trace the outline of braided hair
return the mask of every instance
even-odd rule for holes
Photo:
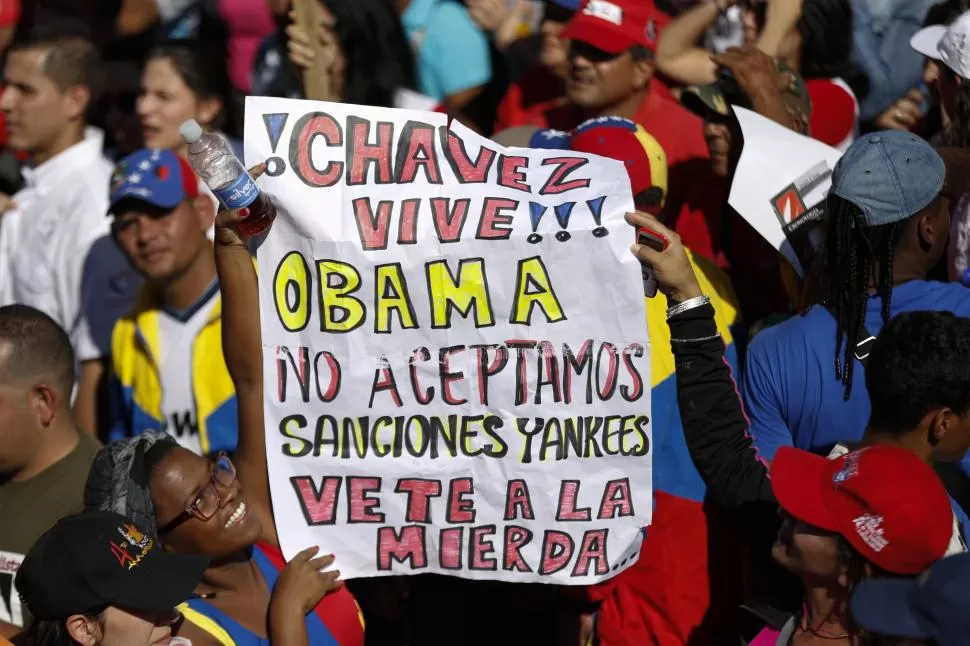
[[[837,323],[835,361],[835,376],[844,386],[844,397],[847,402],[851,393],[855,351],[864,334],[866,309],[871,287],[875,285],[875,290],[882,300],[882,318],[884,324],[889,322],[892,290],[894,257],[901,230],[908,220],[870,227],[865,225],[861,210],[851,202],[831,194],[828,198],[829,213],[829,230],[826,243],[827,256],[826,261],[829,284],[826,302],[833,314]]]

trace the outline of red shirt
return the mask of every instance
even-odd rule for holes
[[[725,181],[714,174],[710,164],[710,156],[703,130],[703,120],[670,98],[669,90],[661,86],[654,88],[653,82],[633,119],[657,139],[666,153],[668,165],[668,192],[664,209],[668,225],[675,229],[685,243],[692,251],[715,261],[720,250],[720,217],[727,190]]]
[[[658,79],[654,79],[633,120],[641,124],[664,148],[668,163],[668,190],[665,209],[667,221],[681,236],[684,242],[693,252],[718,262],[720,214],[726,195],[726,183],[714,174],[710,166],[710,156],[703,130],[703,120],[674,101],[668,87]],[[582,123],[583,117],[575,107],[566,102],[562,80],[543,67],[536,67],[511,87],[499,107],[495,131],[517,126],[529,125],[567,131]]]
[[[541,128],[551,128],[559,130],[568,130],[576,125],[576,110],[568,104],[565,94],[564,81],[543,65],[533,68],[510,86],[498,107],[494,131],[499,132],[508,128],[529,125]]]

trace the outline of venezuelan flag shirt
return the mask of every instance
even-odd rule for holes
[[[344,585],[339,590],[325,596],[305,619],[309,645],[318,646],[364,646],[364,621],[363,616],[353,596]],[[226,614],[204,600],[193,598],[178,608],[187,620],[208,633],[223,646],[270,646],[270,641],[251,632]],[[286,563],[279,549],[264,542],[258,542],[253,549],[253,556],[267,585],[272,593],[279,575]]]

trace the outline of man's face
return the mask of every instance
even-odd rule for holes
[[[635,62],[629,51],[614,55],[598,49],[588,44],[572,40],[570,47],[566,92],[570,102],[587,111],[594,111],[606,109],[626,99],[636,91],[645,87],[652,75],[652,65],[644,61]]]
[[[726,122],[709,117],[704,123],[704,134],[709,150],[712,169],[717,176],[725,178],[730,174],[730,157],[732,142],[731,130]]]
[[[961,461],[970,449],[970,415],[960,415],[948,409],[936,417],[932,429],[937,442],[934,452],[934,458],[943,461]]]
[[[0,474],[14,474],[25,467],[43,439],[41,414],[34,387],[26,385],[13,375],[9,375],[6,365],[8,353],[11,349],[8,343],[0,341]]]
[[[4,88],[0,103],[5,119],[10,144],[15,148],[32,152],[42,151],[53,146],[78,113],[78,106],[74,97],[70,96],[70,92],[62,92],[54,82],[43,73],[46,49],[27,49],[10,53],[4,68]]]
[[[181,276],[201,254],[206,252],[207,239],[205,234],[208,224],[201,212],[200,201],[207,198],[201,197],[194,200],[183,200],[178,206],[168,211],[140,202],[132,202],[129,208],[124,209],[116,214],[112,227],[114,238],[133,268],[149,281],[155,283],[166,283]]]

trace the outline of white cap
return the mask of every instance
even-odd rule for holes
[[[962,14],[948,27],[941,25],[934,25],[918,31],[910,40],[911,47],[920,54],[943,63],[961,78],[970,79],[970,11]]]
[[[203,134],[203,128],[193,119],[185,120],[178,130],[187,143],[193,143],[199,140]]]

